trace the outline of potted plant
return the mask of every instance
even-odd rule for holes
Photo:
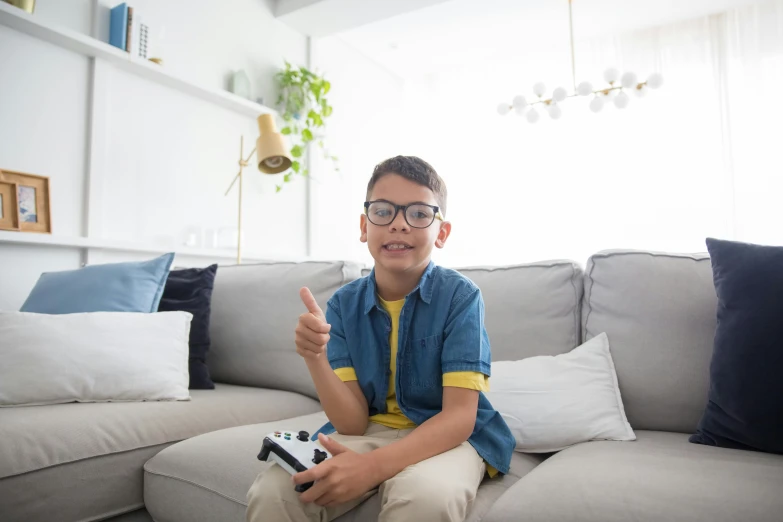
[[[283,177],[283,183],[290,182],[294,175],[308,176],[310,171],[302,166],[302,158],[314,142],[324,151],[324,157],[333,163],[338,172],[337,157],[329,154],[326,150],[323,138],[325,120],[331,116],[333,110],[327,98],[331,85],[324,77],[302,66],[296,67],[285,61],[285,68],[274,75],[279,89],[277,104],[280,108],[285,125],[281,130],[281,134],[290,136],[292,147],[290,152],[293,159],[291,169]],[[282,190],[283,185],[277,185],[277,191]]]

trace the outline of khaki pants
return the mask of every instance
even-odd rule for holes
[[[312,503],[306,504],[299,501],[299,494],[294,489],[290,474],[276,464],[271,465],[259,474],[247,495],[248,505],[246,517],[248,522],[324,522],[331,521],[355,507],[375,493],[381,495],[381,511],[378,521],[385,522],[425,520],[429,521],[459,522],[463,521],[486,471],[484,462],[469,443],[465,442],[456,448],[406,468],[397,475],[361,497],[336,507],[325,508]],[[364,436],[346,436],[335,433],[329,436],[357,453],[365,453],[392,443],[411,433],[412,429],[396,430],[371,422]]]

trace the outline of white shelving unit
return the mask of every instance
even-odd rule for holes
[[[81,249],[87,249],[154,254],[162,254],[174,251],[177,255],[231,260],[236,260],[236,251],[231,249],[220,249],[196,248],[173,245],[151,244],[82,237],[65,237],[53,235],[12,231],[0,231],[0,245],[6,244],[27,245]],[[265,256],[243,251],[243,261],[251,261],[264,260]]]
[[[263,113],[277,113],[273,109],[250,101],[225,91],[203,87],[169,73],[165,68],[154,63],[131,58],[130,54],[89,36],[44,22],[16,7],[0,2],[0,25],[20,32],[91,58],[102,60],[135,75],[246,116],[254,118]],[[173,252],[179,255],[206,258],[236,260],[236,251],[232,249],[193,248],[183,246],[111,240],[76,236],[72,237],[10,231],[0,231],[0,245],[32,245],[75,249],[158,254]],[[243,251],[243,260],[256,261],[270,258],[255,253]],[[297,262],[301,259],[290,259]]]
[[[161,84],[223,107],[255,118],[262,113],[276,113],[273,109],[239,97],[229,92],[202,87],[166,72],[165,68],[151,62],[132,60],[129,54],[108,44],[82,34],[38,21],[35,16],[0,1],[0,24],[15,30],[89,57],[101,59],[111,63],[126,71],[157,83]]]

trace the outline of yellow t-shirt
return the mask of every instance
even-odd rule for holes
[[[387,412],[374,415],[370,417],[370,421],[395,429],[404,429],[415,428],[416,424],[406,417],[401,411],[397,402],[395,385],[398,342],[399,319],[405,300],[386,301],[379,297],[380,304],[391,317],[390,347],[391,351],[390,366],[391,372],[387,394]],[[484,374],[477,372],[451,372],[443,374],[443,386],[459,387],[482,391],[489,391],[489,378]],[[345,367],[334,370],[343,382],[358,380],[354,367]],[[496,469],[487,464],[487,469],[491,478],[498,473]]]

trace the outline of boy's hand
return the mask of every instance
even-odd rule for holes
[[[326,321],[325,315],[318,305],[310,290],[304,286],[300,291],[300,297],[309,312],[300,315],[298,323],[295,331],[296,335],[295,340],[298,354],[307,360],[316,360],[326,352],[326,346],[329,340],[328,332],[330,331],[331,327]]]
[[[378,485],[377,474],[366,454],[359,454],[320,433],[318,442],[332,454],[331,458],[306,471],[295,474],[292,479],[295,484],[301,484],[316,481],[312,487],[300,495],[300,500],[305,503],[312,502],[320,506],[334,506],[357,498]]]

